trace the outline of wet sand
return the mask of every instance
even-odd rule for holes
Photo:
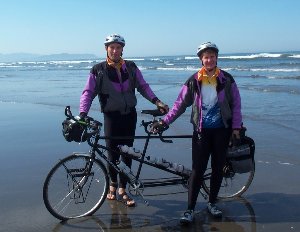
[[[146,193],[153,194],[163,194],[175,191],[179,191],[184,193],[152,196],[145,197],[151,205],[146,206],[140,198],[135,198],[138,206],[134,208],[126,208],[121,203],[114,201],[106,201],[103,206],[91,217],[68,221],[63,223],[53,217],[45,208],[42,197],[42,188],[44,180],[49,170],[59,159],[75,151],[88,151],[86,144],[66,143],[61,134],[61,123],[64,118],[63,107],[56,107],[25,104],[0,103],[2,111],[0,123],[2,135],[0,143],[1,147],[0,158],[1,162],[0,221],[0,231],[20,231],[24,232],[55,231],[197,231],[300,231],[300,188],[298,184],[300,159],[298,156],[299,144],[297,135],[292,131],[279,131],[270,124],[245,118],[246,124],[249,129],[248,133],[256,140],[256,171],[253,183],[241,199],[220,202],[219,206],[223,209],[224,217],[218,220],[209,216],[206,211],[206,202],[200,195],[198,199],[196,219],[192,225],[184,227],[180,226],[178,219],[186,207],[187,199],[187,193],[182,186],[174,188],[159,188]],[[161,146],[159,154],[168,159],[190,166],[190,145],[188,141],[179,141],[179,142],[162,146],[156,144],[151,147],[150,152],[155,152]],[[190,131],[189,116],[182,118],[169,129],[168,134],[186,134]],[[145,168],[145,177],[161,174]],[[176,151],[170,155],[170,146]],[[142,134],[141,128],[138,128],[138,135]],[[139,120],[144,119],[139,114]],[[97,115],[96,111],[91,113]]]

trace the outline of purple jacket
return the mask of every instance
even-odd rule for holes
[[[228,73],[222,70],[217,78],[217,88],[218,103],[220,107],[223,122],[226,128],[231,128],[236,129],[241,128],[242,121],[241,108],[241,100],[238,88],[232,76]],[[186,108],[192,105],[191,120],[190,120],[194,127],[194,131],[201,132],[202,126],[202,112],[201,107],[202,103],[201,94],[201,82],[197,80],[197,72],[190,77],[182,87],[180,92],[172,108],[168,113],[163,119],[164,122],[169,125],[177,119],[181,114],[185,112]]]
[[[91,70],[80,99],[80,113],[83,112],[88,113],[94,98],[98,95],[102,112],[112,112],[117,111],[123,114],[130,112],[136,105],[137,101],[135,93],[135,88],[145,98],[153,103],[155,103],[158,99],[144,79],[140,71],[133,61],[125,61],[121,68],[121,76],[119,76],[114,68],[107,65],[106,61],[94,65]]]

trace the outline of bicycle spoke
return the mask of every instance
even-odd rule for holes
[[[225,177],[223,178],[221,186],[219,191],[218,198],[228,198],[240,196],[248,189],[253,179],[255,171],[255,164],[253,161],[253,167],[251,171],[250,172],[242,173],[231,173],[231,176]],[[207,194],[209,194],[210,190],[210,182],[211,170],[212,169],[208,168],[205,174],[204,182],[203,183],[203,187]]]

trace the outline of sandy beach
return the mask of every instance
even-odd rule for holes
[[[271,133],[277,129],[272,124],[264,123],[264,130],[261,130],[261,122],[249,119],[245,119],[247,127],[252,129],[247,132],[256,140],[256,171],[253,183],[241,199],[219,202],[220,206],[224,211],[224,216],[220,221],[209,216],[206,211],[206,202],[200,195],[198,199],[196,220],[192,225],[185,227],[180,226],[178,219],[181,214],[186,208],[187,194],[184,188],[180,186],[176,190],[184,193],[153,196],[146,197],[150,204],[146,206],[140,198],[136,198],[137,208],[127,208],[117,202],[106,201],[102,207],[91,217],[61,223],[48,212],[43,204],[42,193],[42,185],[49,170],[59,159],[75,151],[88,151],[86,144],[67,143],[61,135],[61,123],[64,118],[63,108],[34,104],[20,103],[16,104],[0,102],[0,107],[3,109],[0,122],[2,134],[1,138],[1,168],[2,174],[0,178],[1,187],[0,196],[1,205],[0,224],[0,231],[20,231],[24,232],[53,231],[177,231],[300,231],[300,188],[298,182],[300,159],[295,152],[299,147],[296,134],[291,131],[282,131],[282,133]],[[168,155],[167,159],[173,159],[186,165],[190,162],[189,141],[185,141],[185,146],[173,144],[177,155],[172,156],[167,148],[158,153]],[[179,133],[184,134],[190,131],[188,122],[183,117],[169,129],[171,134]],[[157,194],[164,194],[168,189],[158,188],[152,191]],[[151,170],[145,169],[145,176],[151,174]],[[185,150],[183,156],[180,147]],[[137,134],[142,134],[140,127]],[[139,120],[144,119],[139,114]],[[97,115],[97,111],[91,113]]]

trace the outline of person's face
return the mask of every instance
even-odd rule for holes
[[[217,56],[215,52],[210,50],[203,52],[201,59],[200,57],[200,61],[201,60],[203,65],[207,71],[211,71],[212,70],[216,67],[217,63]]]
[[[106,49],[108,56],[112,61],[117,62],[119,61],[123,51],[123,46],[117,43],[113,43],[108,46],[106,46]]]

